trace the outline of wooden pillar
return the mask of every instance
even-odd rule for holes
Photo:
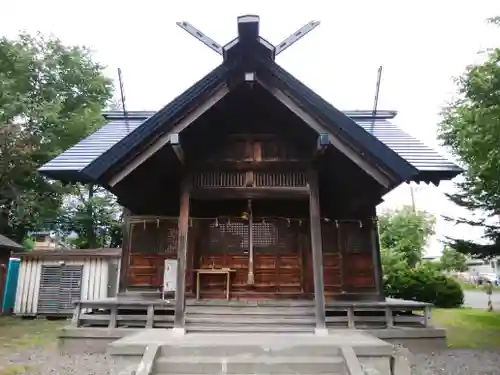
[[[130,210],[124,208],[123,214],[124,222],[122,232],[122,251],[120,263],[120,273],[118,291],[120,294],[126,292],[129,263],[130,255],[130,242],[131,229],[129,223]]]
[[[371,235],[372,258],[374,274],[374,278],[376,290],[377,298],[380,301],[384,301],[385,299],[383,283],[383,274],[381,258],[380,249],[380,242],[378,224],[378,220],[375,215],[372,220]]]
[[[318,176],[316,171],[311,171],[309,174],[309,182],[310,196],[309,194],[310,216],[311,244],[313,267],[314,283],[315,305],[316,327],[316,334],[327,334],[325,319],[325,298],[324,300],[323,260],[321,226]]]
[[[189,217],[190,193],[190,180],[186,178],[183,182],[181,186],[180,209],[178,225],[178,237],[177,260],[177,273],[175,299],[175,307],[174,330],[181,334],[185,334],[185,324],[184,320],[185,310],[185,287],[186,273],[187,255],[188,239]]]
[[[248,200],[248,217],[249,243],[249,247],[248,251],[249,255],[248,262],[248,271],[247,284],[253,286],[254,284],[254,263],[253,240],[253,219],[252,204],[251,200]]]

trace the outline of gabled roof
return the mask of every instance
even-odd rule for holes
[[[8,250],[16,250],[18,251],[23,249],[23,246],[17,243],[5,236],[0,234],[0,251],[7,249]]]
[[[170,133],[177,123],[194,111],[199,110],[202,102],[223,89],[235,86],[235,80],[241,84],[242,75],[250,68],[256,73],[258,82],[270,91],[278,91],[326,129],[329,134],[346,142],[359,153],[389,173],[394,184],[406,181],[419,181],[438,182],[443,179],[449,179],[460,173],[461,169],[394,126],[390,123],[388,118],[380,115],[367,116],[367,112],[343,112],[338,110],[274,62],[274,47],[269,43],[263,45],[258,32],[258,17],[252,16],[252,22],[244,24],[239,32],[239,37],[224,47],[224,62],[155,114],[130,112],[127,120],[115,113],[107,115],[110,122],[90,136],[40,168],[40,172],[51,177],[68,181],[95,181],[104,185],[108,183],[106,176],[119,170],[128,159],[138,153],[156,137]]]
[[[397,111],[378,111],[374,118],[372,111],[353,110],[342,112],[367,132],[370,133],[418,170],[418,174],[413,177],[413,181],[430,182],[450,179],[462,172],[459,167],[436,151],[405,132],[395,124],[394,119],[397,115]],[[108,121],[102,128],[41,167],[40,172],[49,177],[67,182],[75,182],[79,181],[86,182],[92,180],[85,172],[86,168],[93,162],[141,125],[149,118],[154,115],[156,111],[129,111],[127,122],[122,112],[109,112],[104,115]]]

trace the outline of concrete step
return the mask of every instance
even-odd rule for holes
[[[200,375],[198,374],[183,374],[161,373],[155,372],[154,375]],[[330,375],[345,375],[347,374],[344,370],[343,372],[333,373],[327,373]],[[246,373],[248,374],[238,374],[241,375],[256,375],[254,374]],[[317,375],[315,374],[302,374],[302,373],[298,375]],[[286,374],[289,375],[294,375],[292,374]],[[268,374],[264,374],[262,375],[266,375]]]
[[[252,316],[244,315],[231,315],[233,314],[226,315],[188,314],[185,319],[187,324],[204,324],[208,323],[223,324],[251,324],[274,325],[314,325],[315,321],[314,317],[305,317],[285,315],[286,316],[276,316],[256,315]]]
[[[297,356],[320,357],[336,357],[341,355],[340,347],[332,345],[316,345],[309,343],[307,339],[297,337],[290,339],[275,340],[263,342],[258,340],[251,340],[256,337],[253,335],[237,335],[232,337],[230,336],[225,338],[224,342],[220,342],[220,338],[212,340],[212,344],[197,343],[186,345],[165,345],[160,348],[160,356],[165,357],[186,357],[191,356],[214,357],[225,358],[223,357],[246,356],[250,355],[259,357],[266,356],[293,357]]]
[[[314,332],[314,325],[309,326],[303,325],[287,325],[283,324],[275,325],[267,325],[245,324],[227,324],[224,322],[220,322],[216,323],[194,324],[186,324],[186,332],[203,332],[218,333],[216,332],[225,333],[229,332],[248,333],[310,333]]]
[[[160,357],[156,362],[154,367],[155,373],[178,374],[247,374],[345,374],[345,368],[344,360],[339,357],[302,357],[298,356],[290,357],[239,355],[241,356],[225,357],[191,356],[185,357]]]

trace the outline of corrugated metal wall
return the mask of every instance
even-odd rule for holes
[[[36,315],[38,312],[42,266],[58,266],[62,263],[56,260],[32,259],[22,259],[20,265],[14,313],[21,315]],[[117,280],[109,280],[109,268],[110,262],[116,262],[116,259],[91,258],[83,260],[73,260],[64,262],[64,266],[82,266],[81,287],[80,300],[94,300],[106,298],[114,292],[107,285],[117,286]]]

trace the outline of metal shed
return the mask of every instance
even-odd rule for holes
[[[27,316],[46,315],[44,316],[71,315],[74,308],[73,303],[77,300],[101,299],[115,296],[118,288],[119,268],[121,249],[66,249],[62,250],[39,250],[15,255],[21,259],[14,311],[16,315]]]
[[[0,313],[3,313],[2,308],[7,278],[9,260],[10,256],[13,251],[22,251],[23,247],[5,236],[0,234]]]

